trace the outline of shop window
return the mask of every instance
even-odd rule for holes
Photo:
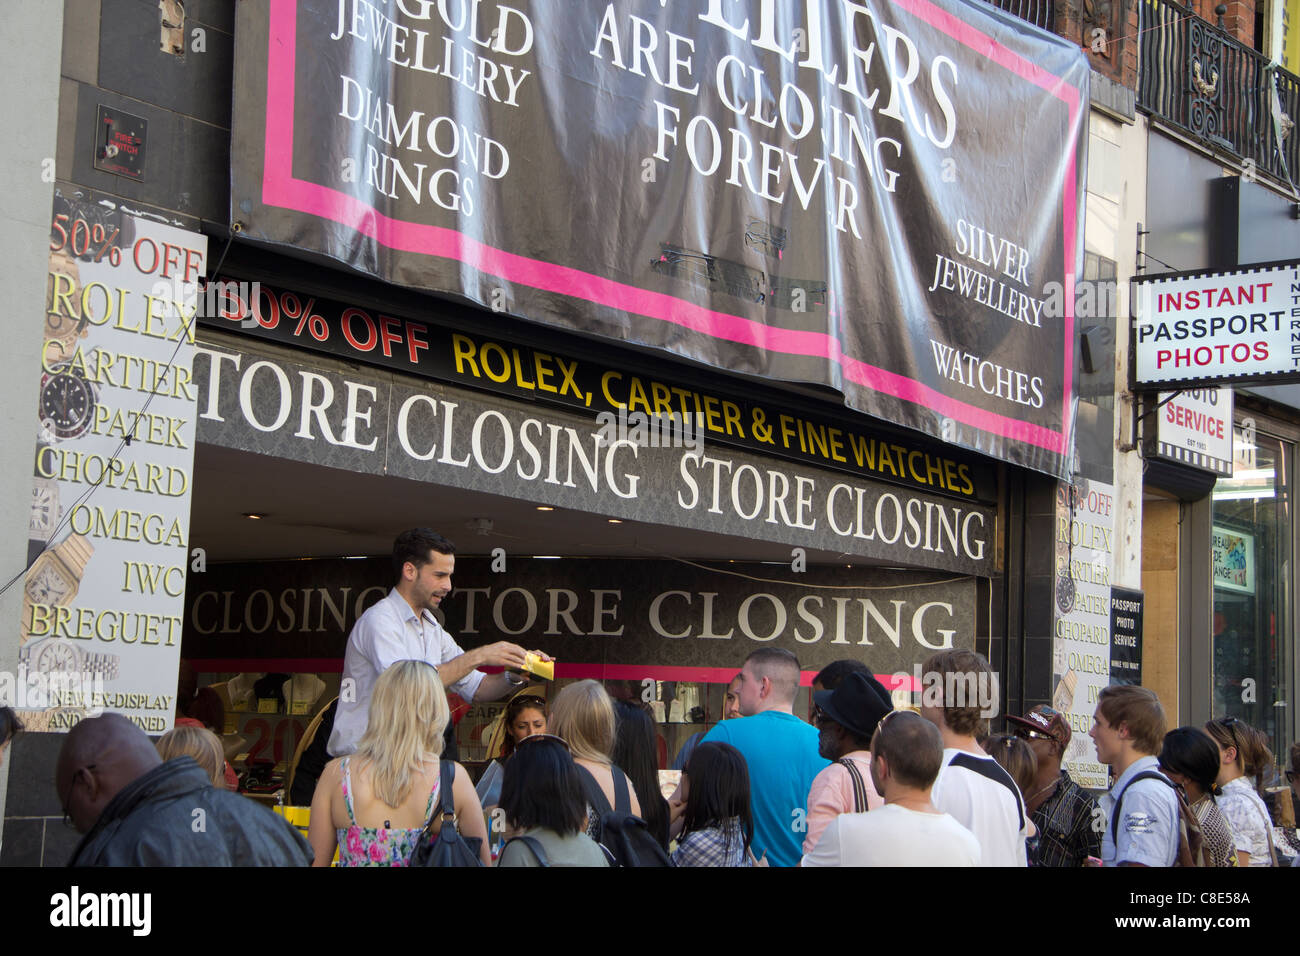
[[[1258,432],[1252,418],[1240,418],[1236,429],[1233,477],[1219,480],[1212,495],[1213,667],[1212,674],[1213,716],[1235,716],[1267,734],[1275,757],[1284,758],[1292,741],[1293,673],[1293,582],[1294,526],[1290,503],[1290,478],[1295,460],[1295,444]]]

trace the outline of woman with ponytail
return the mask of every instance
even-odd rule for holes
[[[1221,759],[1213,739],[1199,728],[1189,726],[1175,729],[1166,734],[1159,757],[1159,768],[1169,779],[1183,788],[1186,798],[1200,825],[1204,840],[1203,848],[1205,866],[1224,867],[1237,866],[1237,861],[1232,830],[1216,802],[1221,792],[1216,782],[1221,766]]]

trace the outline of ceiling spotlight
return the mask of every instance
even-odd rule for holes
[[[265,515],[257,513],[243,513],[243,517],[254,520],[259,520],[265,517]]]
[[[608,523],[615,524],[619,524],[623,523],[621,519],[613,518],[609,518],[611,519],[607,519]]]
[[[535,510],[547,512],[555,510],[552,506],[537,506]]]

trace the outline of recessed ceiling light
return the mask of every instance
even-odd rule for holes
[[[535,510],[548,512],[555,510],[552,506],[537,506]]]
[[[562,556],[556,555],[534,555],[533,558],[535,559],[550,560],[558,560],[562,558]]]
[[[248,519],[259,520],[265,517],[263,514],[255,513],[243,513],[243,516]]]
[[[614,524],[618,524],[623,523],[621,519],[611,518],[607,519],[608,523]]]

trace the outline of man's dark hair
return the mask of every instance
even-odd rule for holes
[[[575,763],[562,741],[552,737],[539,735],[527,738],[517,744],[515,751],[505,764],[499,805],[505,812],[508,824],[518,830],[538,827],[549,829],[562,836],[582,832],[587,809],[586,801]]]
[[[855,750],[869,750],[871,744],[872,736],[863,736],[842,725],[835,724],[842,729],[847,739],[853,742]],[[837,723],[829,718],[823,718],[823,723]]]
[[[23,725],[14,710],[7,706],[0,708],[0,746],[4,745],[17,733],[23,730]]]
[[[873,757],[882,757],[887,761],[890,774],[904,785],[924,789],[932,786],[942,766],[944,748],[941,734],[936,726],[919,715],[908,711],[898,711],[889,715],[879,724],[872,746]]]
[[[446,555],[453,555],[456,547],[447,539],[429,528],[414,528],[403,532],[395,539],[392,556],[394,579],[401,580],[404,566],[407,562],[412,563],[417,569],[430,562],[429,552],[434,551]]]
[[[615,699],[613,703],[616,720],[615,742],[612,757],[613,764],[623,771],[631,783],[641,809],[641,815],[650,831],[666,850],[669,842],[670,809],[660,790],[657,769],[657,734],[653,720],[643,707],[628,701]]]
[[[851,659],[842,659],[833,662],[825,666],[814,678],[813,683],[821,685],[822,689],[834,691],[849,674],[857,672],[871,674],[871,669],[862,661]]]
[[[738,818],[746,850],[752,841],[753,825],[750,797],[750,781],[745,757],[735,748],[722,742],[703,742],[694,748],[683,771],[689,782],[686,804],[683,814],[683,837],[691,831],[722,827],[732,818]]]
[[[1158,758],[1160,768],[1187,777],[1208,793],[1214,794],[1216,790],[1216,781],[1221,765],[1220,755],[1213,739],[1198,727],[1185,726],[1169,731],[1165,736]]]

